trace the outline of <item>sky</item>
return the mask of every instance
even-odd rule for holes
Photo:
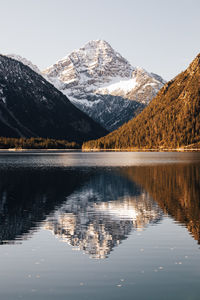
[[[5,54],[18,54],[30,60],[42,70],[54,63],[74,50],[79,48],[91,40],[103,39],[110,43],[110,45],[130,62],[134,66],[139,66],[144,68],[148,71],[161,75],[164,79],[169,80],[185,69],[200,51],[200,0],[194,0],[75,0],[0,0],[0,53]]]

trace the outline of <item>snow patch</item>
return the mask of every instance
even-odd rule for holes
[[[110,93],[118,91],[124,91],[122,92],[127,93],[134,89],[137,85],[137,82],[135,78],[130,78],[132,79],[125,80],[121,80],[118,82],[114,83],[110,85],[105,86],[99,89],[98,88],[98,92],[105,94],[106,93]]]
[[[2,97],[1,100],[2,100],[5,105],[6,103],[6,97]]]
[[[83,99],[79,100],[81,99],[77,99],[70,97],[69,96],[69,100],[73,103],[81,105],[80,104],[80,103],[84,106],[91,107],[101,102],[103,100],[100,100],[90,101],[86,99]]]

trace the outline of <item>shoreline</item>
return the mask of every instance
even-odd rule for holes
[[[176,149],[170,148],[164,148],[162,149],[82,149],[82,152],[193,152],[200,152],[200,148],[174,148]]]
[[[83,152],[87,153],[92,152],[200,152],[200,148],[178,148],[172,149],[174,148],[167,149],[169,148],[157,149],[80,149],[82,148],[78,149],[45,149],[28,149],[12,148],[9,148],[5,149],[0,149],[0,153],[4,152],[9,153],[14,153],[33,152],[39,152],[37,153],[44,152],[53,152],[51,153],[58,152]]]
[[[32,149],[28,149],[12,148],[6,148],[8,149],[4,148],[6,149],[0,149],[0,153],[2,152],[6,152],[10,153],[15,152],[80,152],[83,150],[79,149],[49,149],[51,148],[47,149],[42,149],[44,148],[38,149],[39,148],[35,149],[34,148]]]

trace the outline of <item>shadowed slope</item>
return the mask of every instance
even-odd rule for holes
[[[66,139],[70,141],[76,141],[81,142],[93,138],[105,135],[107,131],[74,106],[65,96],[42,77],[31,69],[20,62],[2,55],[0,55],[0,136],[9,137],[46,137],[58,139]]]

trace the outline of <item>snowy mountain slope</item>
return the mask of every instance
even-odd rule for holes
[[[71,102],[77,107],[110,131],[112,131],[119,127],[142,111],[145,107],[145,105],[133,100],[131,101],[120,96],[105,95],[97,94],[93,94],[91,93],[87,95],[87,99],[80,99],[70,98]]]
[[[158,75],[148,72],[143,69],[134,67],[105,41],[101,40],[87,42],[89,43],[77,50],[75,50],[70,54],[43,71],[43,73],[53,85],[59,89],[63,93],[68,96],[71,102],[98,122],[109,130],[116,129],[120,125],[129,120],[134,116],[133,111],[141,111],[151,100],[157,93],[164,84],[164,80]],[[114,121],[108,123],[108,118]],[[113,110],[113,105],[118,108]],[[123,117],[126,110],[126,118]],[[109,105],[108,96],[111,102]],[[115,115],[118,110],[118,116]],[[121,118],[119,113],[121,110]],[[118,100],[121,96],[121,101]]]
[[[152,98],[156,96],[157,93],[161,88],[164,85],[165,81],[160,77],[160,80],[158,80],[159,76],[155,74],[151,73],[149,73],[145,70],[137,67],[132,73],[131,78],[125,79],[119,81],[100,88],[97,91],[98,93],[103,94],[109,94],[115,96],[120,96],[130,100],[134,100],[138,102],[143,103],[148,105]]]
[[[35,72],[41,75],[42,75],[40,69],[29,60],[19,55],[13,54],[7,54],[9,55],[5,55],[8,57],[16,60],[19,61],[25,65],[26,65],[30,68]]]
[[[15,59],[10,58],[6,56],[0,55],[0,136],[11,137],[47,137],[81,142],[92,137],[105,135],[107,131],[81,111],[74,106],[61,92],[56,89],[40,75],[27,66]]]

